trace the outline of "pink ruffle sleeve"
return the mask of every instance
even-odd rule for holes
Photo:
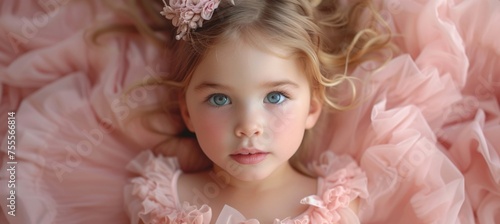
[[[181,172],[176,159],[172,157],[154,156],[151,151],[145,151],[140,154],[131,162],[127,165],[127,169],[136,175],[125,188],[125,204],[128,214],[131,219],[131,223],[139,223],[139,219],[144,223],[158,224],[163,223],[177,223],[206,224],[210,223],[212,213],[210,208],[205,205],[200,208],[183,203],[182,208],[176,196],[177,192],[177,179]]]
[[[394,34],[393,42],[402,50],[370,77],[366,87],[368,97],[363,104],[353,110],[324,115],[316,126],[311,161],[316,160],[327,148],[337,154],[350,154],[366,173],[368,198],[361,197],[359,220],[364,223],[500,223],[500,139],[498,135],[500,128],[500,41],[497,27],[500,22],[500,2],[496,0],[374,0]],[[143,149],[151,148],[164,140],[164,136],[149,131],[137,122],[127,123],[134,109],[158,103],[164,93],[155,89],[135,91],[129,98],[122,98],[125,89],[144,79],[157,79],[164,75],[165,59],[161,50],[134,35],[106,36],[99,47],[88,43],[87,28],[103,22],[124,22],[99,1],[20,0],[0,2],[0,119],[6,121],[7,111],[16,111],[17,127],[17,160],[20,164],[16,174],[17,192],[16,204],[17,216],[7,215],[7,208],[3,205],[0,223],[125,223],[129,221],[124,206],[123,188],[132,176],[124,167]],[[0,198],[9,197],[7,185],[6,148],[1,147]],[[154,121],[168,132],[175,132],[180,128],[179,121],[156,117]],[[378,63],[368,62],[351,69],[353,76],[364,78],[368,75],[365,68],[375,68]],[[5,135],[7,126],[0,124],[0,137]]]
[[[307,211],[305,216],[296,221],[309,220],[305,223],[360,223],[359,218],[355,211],[351,210],[348,205],[358,197],[363,198],[368,198],[367,182],[367,178],[365,174],[357,164],[352,157],[346,155],[342,156],[338,156],[331,152],[327,151],[321,155],[319,162],[313,164],[312,169],[320,175],[320,195],[310,196],[302,199],[301,203],[310,205],[312,208]]]

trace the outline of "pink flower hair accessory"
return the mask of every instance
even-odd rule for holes
[[[163,0],[164,6],[163,10],[159,13],[167,18],[167,19],[172,20],[172,24],[177,28],[177,32],[176,39],[178,40],[182,39],[187,40],[189,36],[191,30],[195,30],[199,27],[202,27],[204,21],[210,20],[212,16],[215,9],[217,9],[221,1],[222,0],[170,0],[168,5],[165,0]],[[230,1],[234,6],[234,0],[229,0]]]

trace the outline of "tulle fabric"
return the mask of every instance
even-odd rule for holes
[[[101,46],[91,45],[86,30],[101,19],[108,22],[119,21],[100,1],[43,1],[54,6],[42,6],[36,1],[1,1],[0,6],[0,26],[3,31],[0,35],[0,69],[0,80],[2,92],[0,107],[0,118],[6,121],[7,111],[16,111],[16,161],[18,162],[16,176],[16,217],[8,215],[3,203],[1,223],[125,223],[129,220],[123,208],[123,187],[131,175],[124,170],[126,165],[142,148],[151,147],[162,139],[158,134],[146,132],[144,127],[126,120],[132,116],[133,109],[148,104],[148,100],[155,100],[155,90],[141,91],[123,100],[124,89],[143,79],[159,76],[158,68],[161,52],[154,46],[131,36],[102,39]],[[0,172],[1,196],[8,198],[9,190],[7,186],[9,176],[4,172]],[[1,147],[2,171],[7,169],[6,147]],[[1,136],[5,136],[7,125],[0,125]],[[8,145],[3,138],[2,146]]]
[[[361,200],[358,216],[362,223],[500,223],[500,138],[500,107],[500,41],[497,27],[500,22],[500,2],[495,0],[375,0],[394,35],[393,41],[402,51],[370,76],[364,89],[369,92],[363,104],[350,111],[325,114],[315,128],[312,162],[326,149],[353,156],[367,176],[367,197]],[[16,217],[8,215],[8,210],[3,204],[0,223],[129,223],[124,203],[123,188],[132,175],[124,168],[138,153],[163,141],[163,136],[149,131],[138,122],[127,123],[134,109],[154,104],[161,100],[164,93],[156,88],[138,90],[124,98],[124,90],[142,80],[164,76],[166,55],[158,48],[134,35],[106,36],[100,46],[90,45],[86,29],[93,25],[124,20],[110,12],[100,1],[37,1],[22,0],[0,2],[0,86],[2,93],[0,100],[0,120],[6,121],[7,111],[16,111],[17,130]],[[7,168],[6,147],[1,147],[0,197],[9,197]],[[178,121],[163,117],[154,117],[155,122],[167,132],[174,132],[180,128]],[[378,66],[377,62],[367,62],[353,69],[352,76],[367,78],[369,70]],[[0,124],[0,133],[4,137],[8,126]]]
[[[136,175],[125,188],[125,204],[132,223],[139,223],[139,220],[145,223],[165,223],[180,224],[184,223],[201,224],[206,224],[210,223],[213,215],[218,215],[216,224],[235,224],[239,223],[260,224],[257,219],[246,219],[239,211],[226,205],[220,214],[213,214],[210,208],[205,204],[198,208],[186,202],[179,201],[177,194],[178,178],[181,173],[179,165],[175,157],[166,158],[161,155],[156,156],[150,151],[145,151],[140,154],[128,164],[127,168]],[[313,168],[319,176],[318,183],[318,195],[313,195],[303,198],[299,203],[311,206],[303,213],[295,218],[275,219],[274,224],[310,223],[314,224],[319,223],[360,223],[357,215],[347,206],[358,197],[367,198],[367,177],[350,156],[338,156],[328,151],[321,155],[321,161],[313,164]]]
[[[211,218],[211,209],[205,205],[199,209],[186,203],[181,204],[176,198],[177,186],[177,179],[181,172],[177,160],[173,157],[165,158],[162,156],[155,157],[151,151],[144,151],[127,165],[127,169],[139,176],[132,179],[125,187],[124,195],[125,199],[125,206],[132,223],[139,223],[139,219],[144,223],[179,223],[208,224]]]

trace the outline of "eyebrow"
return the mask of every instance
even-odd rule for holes
[[[282,80],[284,81],[275,81],[262,83],[260,86],[266,88],[274,88],[278,87],[289,86],[295,88],[299,88],[298,84],[294,82],[286,80]],[[205,89],[222,89],[229,90],[233,89],[231,87],[220,84],[208,82],[203,82],[194,88],[195,91],[201,91]]]

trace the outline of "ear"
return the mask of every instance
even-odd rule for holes
[[[322,104],[320,100],[313,94],[310,101],[309,112],[307,117],[306,120],[305,128],[308,129],[313,128],[318,119],[321,113],[322,109]]]
[[[192,123],[187,106],[185,95],[181,95],[183,96],[179,96],[179,103],[181,115],[184,122],[189,131],[194,132],[194,129]]]

